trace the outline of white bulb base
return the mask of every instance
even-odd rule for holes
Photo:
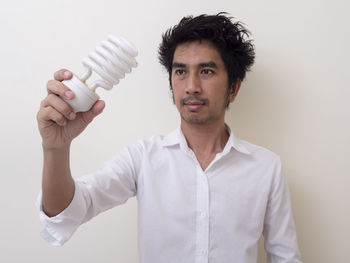
[[[62,98],[66,103],[67,103],[73,108],[74,112],[85,112],[91,109],[91,108],[99,98],[99,96],[94,92],[83,82],[77,77],[74,74],[73,77],[69,80],[65,80],[61,82],[70,89],[75,95],[73,99],[69,100]]]

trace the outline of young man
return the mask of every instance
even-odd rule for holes
[[[39,199],[41,219],[44,225],[43,237],[54,245],[61,245],[70,238],[78,226],[105,210],[125,202],[132,196],[138,196],[139,238],[139,262],[214,263],[232,262],[247,263],[257,262],[257,242],[263,233],[269,263],[300,263],[300,259],[286,181],[281,173],[280,157],[265,149],[236,138],[224,121],[226,109],[235,98],[247,71],[254,62],[254,47],[247,38],[248,32],[239,22],[233,23],[224,13],[212,16],[186,17],[165,33],[159,49],[160,61],[167,69],[174,102],[181,116],[181,126],[167,136],[155,136],[149,139],[140,141],[120,152],[98,172],[73,180],[69,168],[69,150],[71,141],[104,109],[104,102],[98,101],[89,112],[75,114],[69,106],[56,95],[70,99],[75,95],[60,82],[73,76],[64,69],[55,73],[55,79],[47,82],[48,95],[43,101],[37,116],[39,129],[43,139],[44,161],[42,195]]]

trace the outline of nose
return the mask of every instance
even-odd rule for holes
[[[202,90],[201,85],[201,83],[199,77],[195,74],[190,74],[187,79],[186,88],[186,94],[200,94]]]

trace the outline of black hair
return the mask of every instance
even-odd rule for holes
[[[250,36],[250,32],[245,28],[241,22],[232,22],[225,12],[221,12],[216,15],[209,15],[203,14],[195,17],[191,16],[183,17],[179,23],[173,27],[168,29],[162,36],[162,41],[159,47],[159,61],[166,69],[169,74],[170,87],[172,90],[171,80],[172,66],[174,53],[178,45],[185,42],[207,40],[214,44],[221,56],[227,71],[229,84],[229,88],[239,78],[242,82],[245,77],[246,73],[254,63],[255,54],[254,47],[252,40],[246,39]]]

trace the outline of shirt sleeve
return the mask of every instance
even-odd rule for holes
[[[37,207],[39,211],[40,218],[43,228],[41,235],[44,240],[55,246],[61,246],[70,238],[80,225],[86,222],[98,214],[113,207],[124,203],[131,197],[135,196],[137,191],[137,175],[140,167],[141,153],[140,148],[136,145],[126,148],[105,164],[104,168],[94,173],[86,175],[75,180],[75,190],[73,198],[68,207],[59,214],[53,217],[49,217],[42,211],[42,196],[40,192],[37,201]]]
[[[264,244],[267,255],[267,263],[301,263],[301,259],[297,241],[296,231],[292,214],[291,204],[288,187],[285,179],[282,173],[281,163],[279,159],[276,164],[274,176],[272,181],[264,224],[264,229],[263,233],[264,237]]]

